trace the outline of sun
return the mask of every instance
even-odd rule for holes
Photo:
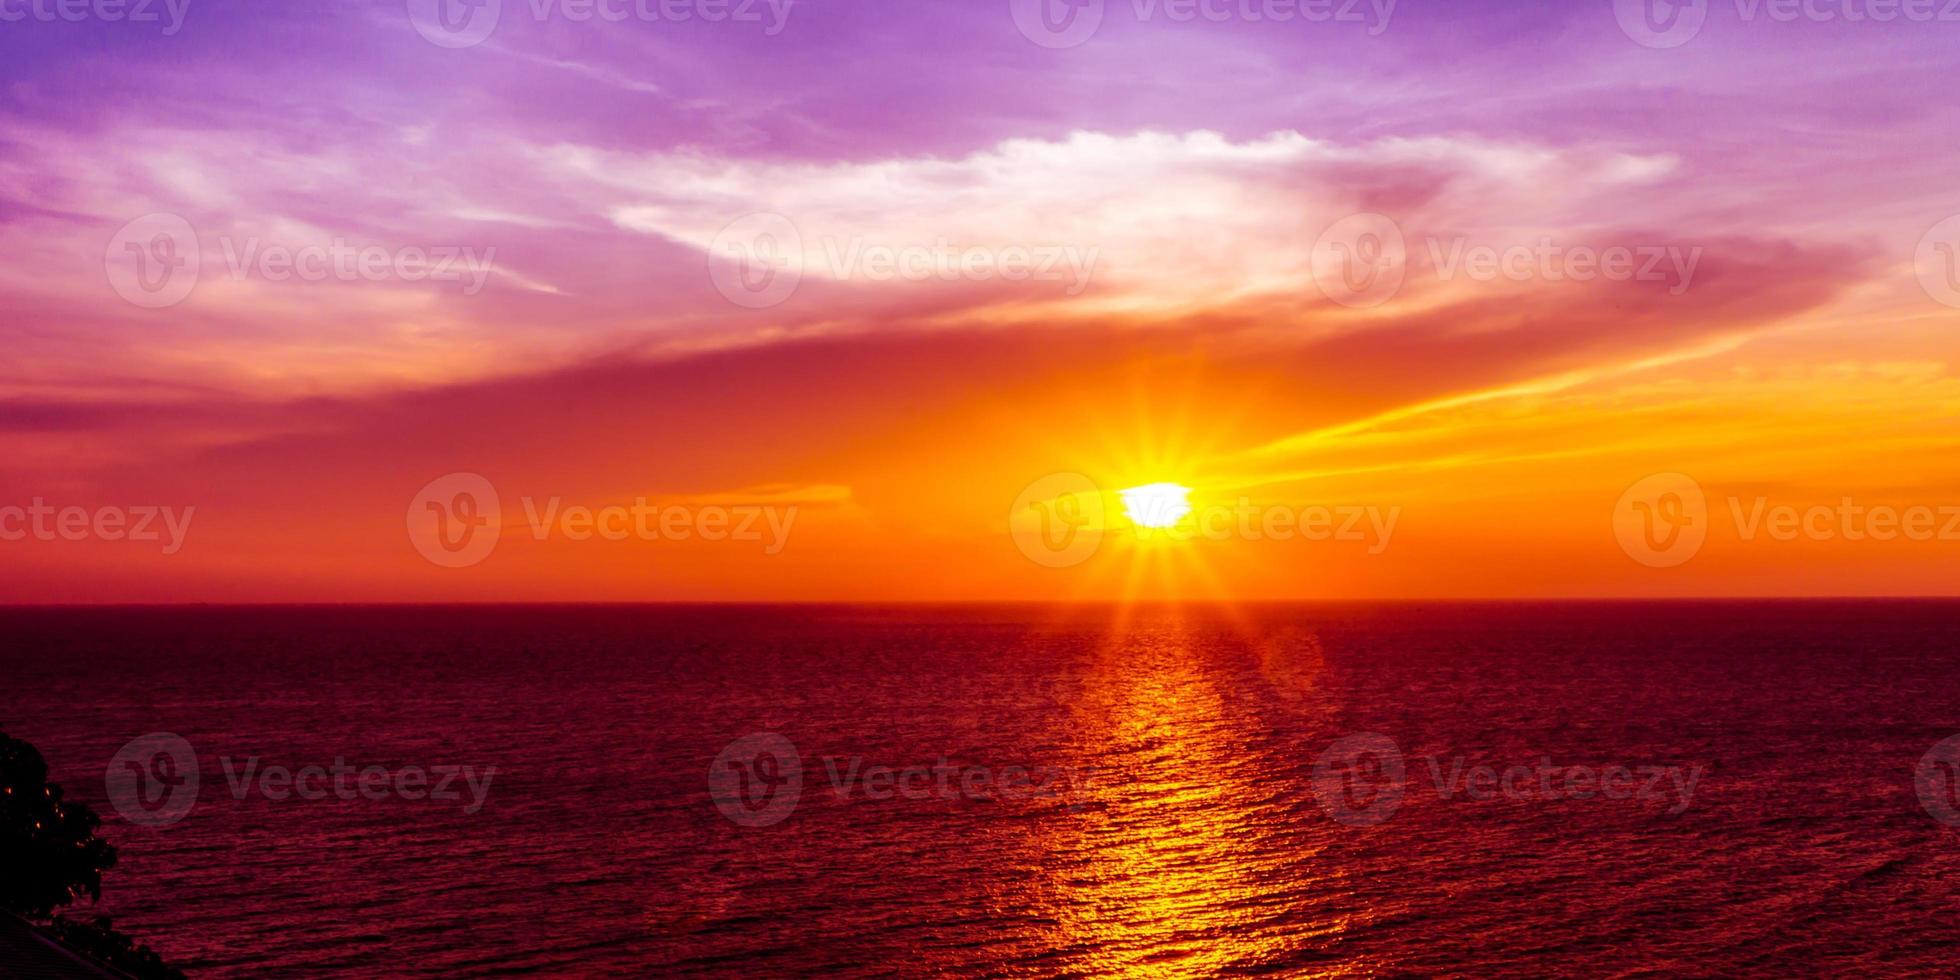
[[[1192,488],[1176,483],[1159,482],[1120,490],[1119,494],[1124,504],[1126,516],[1139,527],[1152,528],[1167,528],[1175,525],[1192,511],[1188,498]]]

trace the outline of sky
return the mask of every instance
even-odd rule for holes
[[[1226,599],[1960,594],[1960,181],[1955,171],[1960,14],[1920,0],[1471,2],[1308,0],[529,0],[251,3],[214,0],[0,0],[0,603],[199,602]],[[1188,488],[1179,525],[1155,530],[1119,491],[1162,482]]]

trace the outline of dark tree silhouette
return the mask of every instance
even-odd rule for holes
[[[184,980],[183,974],[168,966],[154,951],[114,929],[109,918],[97,916],[85,921],[51,916],[85,895],[92,902],[100,899],[102,873],[116,864],[117,849],[95,835],[101,820],[86,804],[64,801],[62,787],[49,781],[45,760],[32,745],[0,732],[0,910],[45,923],[41,930],[75,951],[116,968],[140,980]]]
[[[97,916],[87,920],[81,920],[57,917],[50,923],[47,932],[70,949],[109,965],[138,980],[187,980],[184,974],[168,965],[153,950],[115,929],[109,917]]]
[[[61,786],[49,782],[46,763],[34,746],[0,732],[0,907],[32,919],[43,919],[85,895],[92,901],[99,899],[102,873],[116,864],[116,848],[95,835],[101,820],[86,804],[64,801]]]

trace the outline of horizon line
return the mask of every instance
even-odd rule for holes
[[[1296,599],[921,599],[717,600],[397,600],[188,601],[176,602],[66,602],[44,603],[0,601],[0,610],[77,609],[279,608],[553,607],[868,607],[1025,606],[1057,607],[1144,606],[1240,606],[1406,604],[1522,604],[1775,602],[1788,603],[1869,602],[1960,602],[1960,594],[1849,595],[1597,596],[1300,598]]]

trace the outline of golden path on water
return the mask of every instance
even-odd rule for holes
[[[1351,922],[1337,901],[1320,917],[1306,910],[1346,891],[1339,863],[1320,857],[1327,838],[1297,835],[1298,817],[1286,815],[1301,799],[1300,769],[1288,766],[1276,772],[1258,717],[1234,703],[1222,685],[1228,683],[1193,646],[1205,639],[1193,624],[1176,620],[1118,626],[1095,660],[1075,715],[1084,766],[1093,770],[1081,789],[1088,806],[1075,819],[1042,823],[1045,870],[1061,947],[1079,952],[1091,974],[1139,977],[1208,977],[1279,959],[1303,947],[1331,947]],[[1350,968],[1320,975],[1368,973]]]

